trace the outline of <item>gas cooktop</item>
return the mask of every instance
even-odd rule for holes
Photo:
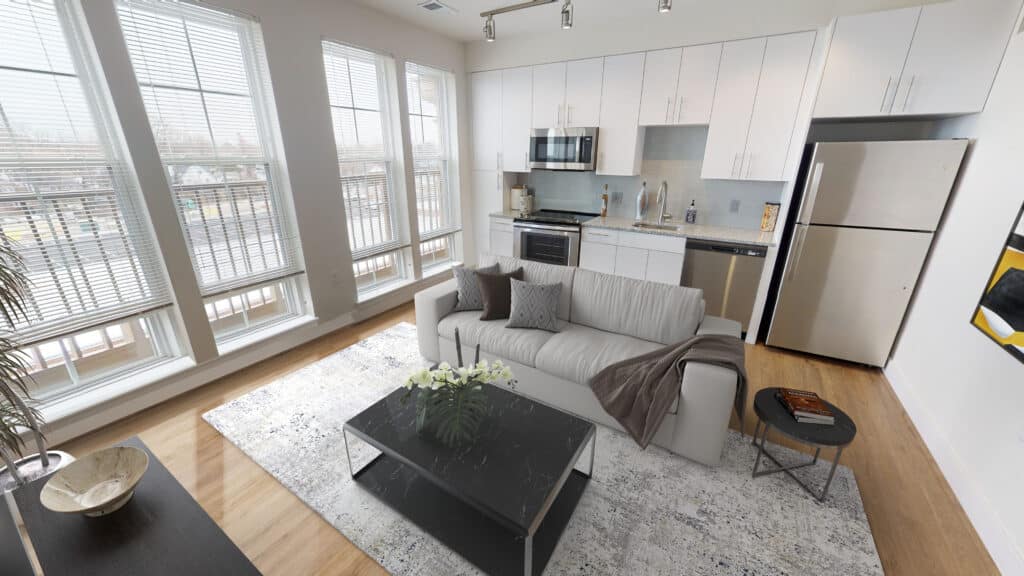
[[[591,213],[568,211],[546,210],[540,210],[527,215],[514,218],[514,222],[528,222],[558,224],[569,225],[578,225],[599,215],[595,213]]]

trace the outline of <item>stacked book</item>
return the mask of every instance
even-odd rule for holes
[[[780,388],[776,395],[779,401],[794,418],[799,423],[821,424],[830,425],[834,424],[835,420],[834,414],[815,392]]]

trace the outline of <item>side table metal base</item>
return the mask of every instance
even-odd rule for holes
[[[752,477],[756,478],[765,475],[784,472],[812,496],[820,502],[824,501],[826,497],[844,448],[841,446],[837,448],[827,480],[819,494],[806,483],[795,475],[792,471],[796,469],[816,465],[820,456],[821,446],[815,446],[815,452],[813,458],[809,461],[789,466],[785,466],[765,448],[765,444],[768,432],[771,427],[768,423],[759,419],[755,426],[752,444],[758,446],[758,452],[753,468]],[[762,456],[766,457],[774,463],[776,467],[772,469],[759,470]],[[759,432],[760,430],[760,442],[758,442]]]

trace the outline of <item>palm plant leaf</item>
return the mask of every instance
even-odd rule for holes
[[[28,385],[31,379],[26,358],[20,350],[20,346],[10,334],[0,332],[0,447],[19,455],[23,454],[24,442],[18,432],[18,428],[29,428],[38,433],[41,416],[37,410],[27,404],[31,399]],[[0,317],[4,322],[3,332],[11,331],[18,323],[27,319],[25,300],[29,292],[30,282],[25,273],[25,262],[17,250],[16,244],[0,232]],[[44,448],[40,439],[40,452]]]

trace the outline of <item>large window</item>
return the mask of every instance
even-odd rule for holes
[[[393,76],[390,58],[325,40],[323,44],[324,62],[337,150],[341,187],[347,219],[349,240],[353,255],[353,269],[361,295],[371,294],[406,278],[405,247],[398,191],[403,189],[395,177],[395,148],[393,139],[391,88],[387,79]]]
[[[283,205],[277,152],[276,119],[259,24],[251,19],[181,2],[154,0],[121,0],[117,7],[125,38],[162,161],[165,165],[202,294],[207,297],[224,296],[296,275],[300,270],[296,239]],[[289,306],[279,317],[291,316],[298,311]]]
[[[452,142],[454,138],[452,131],[450,93],[454,80],[451,73],[412,63],[406,63],[406,82],[408,98],[410,134],[412,142],[417,217],[422,263],[425,272],[450,265],[455,257],[456,238],[459,228],[457,196],[453,189],[451,173]]]
[[[66,4],[49,0],[6,0],[0,3],[0,241],[15,248],[30,279],[24,318],[12,324],[0,319],[0,327],[22,344],[38,380],[44,382],[48,393],[166,357],[171,353],[165,339],[149,327],[158,310],[171,303],[156,249],[141,216],[137,183],[125,157],[112,111],[107,109],[101,84]],[[107,354],[113,348],[123,348],[134,342],[133,353]]]

